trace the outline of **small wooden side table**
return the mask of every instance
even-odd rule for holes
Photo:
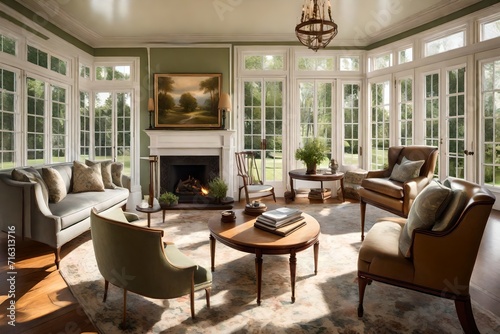
[[[147,215],[147,219],[148,223],[147,226],[150,227],[151,220],[150,217],[151,213],[155,213],[160,211],[163,209],[157,204],[153,204],[153,206],[144,208],[139,205],[136,206],[136,210],[140,212],[148,214]]]
[[[344,173],[340,172],[333,174],[322,174],[321,172],[316,174],[306,174],[306,169],[298,169],[289,171],[290,182],[291,190],[291,197],[290,195],[291,200],[295,200],[295,192],[294,188],[293,179],[296,179],[310,181],[321,181],[321,189],[323,189],[323,181],[333,181],[340,180],[341,189],[342,195],[342,201],[346,200],[345,199],[344,192],[344,185],[343,181],[344,177]]]

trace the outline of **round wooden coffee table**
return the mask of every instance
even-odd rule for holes
[[[260,305],[261,301],[262,266],[263,262],[262,256],[265,255],[291,254],[289,261],[292,293],[291,302],[295,302],[296,258],[296,253],[306,249],[314,245],[314,273],[317,274],[320,226],[316,219],[306,213],[302,213],[306,220],[306,225],[300,228],[296,231],[284,237],[267,232],[254,227],[254,223],[257,217],[247,215],[241,210],[235,210],[236,216],[235,222],[221,222],[221,215],[215,215],[208,223],[210,234],[211,270],[214,271],[215,267],[215,248],[216,240],[234,249],[249,253],[255,253],[256,257],[257,293],[257,304]]]

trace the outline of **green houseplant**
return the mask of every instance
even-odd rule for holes
[[[166,192],[162,194],[161,194],[158,200],[160,204],[160,205],[169,206],[173,206],[178,204],[179,197],[173,193],[171,192]]]
[[[324,140],[315,137],[306,140],[303,146],[297,149],[295,153],[295,159],[303,161],[306,165],[307,169],[305,174],[316,174],[316,169],[318,164],[319,164],[327,157],[326,152],[326,145]]]
[[[224,197],[225,199],[228,190],[228,186],[224,180],[220,177],[216,177],[211,180],[210,180],[208,184],[209,194],[214,198],[216,202],[220,202]]]

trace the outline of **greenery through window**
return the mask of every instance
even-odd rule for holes
[[[113,81],[130,80],[131,66],[120,65],[122,66],[96,66],[96,80],[102,81]]]
[[[399,56],[399,60],[398,58],[399,64],[407,63],[413,61],[413,48],[410,47],[403,50],[400,50],[398,54]]]
[[[399,112],[398,119],[400,132],[399,133],[399,141],[401,145],[409,146],[413,144],[413,97],[412,90],[413,82],[412,78],[407,78],[399,81],[398,108]]]
[[[390,53],[382,55],[381,55],[374,58],[374,62],[373,66],[374,70],[378,70],[390,67],[392,66],[392,54]]]
[[[48,68],[48,54],[36,48],[29,45],[28,44],[27,53],[27,59],[29,62],[42,67],[44,68]]]
[[[51,88],[51,109],[52,115],[51,119],[52,127],[52,162],[62,162],[66,161],[67,133],[67,118],[66,89],[52,85]]]
[[[495,38],[500,37],[500,19],[498,19],[494,21],[481,24],[481,41],[483,41]]]
[[[79,74],[80,78],[90,79],[90,67],[82,64],[80,64],[79,70]]]
[[[440,78],[438,73],[432,73],[425,76],[425,90],[424,94],[425,106],[425,133],[424,137],[426,146],[440,147],[440,131],[439,127],[440,109],[440,97],[439,88]],[[435,175],[439,175],[439,159],[436,164]]]
[[[481,86],[482,126],[484,130],[483,137],[484,145],[482,149],[484,158],[482,168],[482,172],[483,182],[488,185],[495,186],[500,186],[500,59],[483,64],[481,69],[482,73],[481,78]]]
[[[80,160],[89,159],[91,158],[90,154],[91,136],[91,128],[90,105],[90,97],[88,92],[81,91],[80,94],[80,142],[79,140],[80,148]]]
[[[312,57],[298,57],[298,69],[301,71],[330,71],[334,70],[334,56],[328,57]]]
[[[447,105],[448,133],[448,175],[453,177],[464,178],[465,176],[465,158],[464,154],[465,146],[465,114],[466,110],[465,99],[465,68],[459,68],[448,71]]]
[[[359,71],[360,69],[360,60],[359,56],[341,56],[339,61],[340,65],[340,71]]]
[[[54,56],[51,56],[51,70],[60,74],[65,75],[66,75],[67,69],[67,62],[60,59]]]
[[[285,70],[284,61],[284,56],[278,55],[246,55],[244,58],[244,65],[245,70],[262,70],[266,71],[273,70]]]
[[[389,138],[390,132],[390,85],[388,80],[384,82],[376,83],[371,83],[371,137],[372,147],[370,169],[373,170],[382,169],[388,164],[387,153],[390,142]]]
[[[16,79],[16,73],[0,68],[0,169],[13,168],[16,161],[16,148],[15,135],[16,131],[15,124],[15,119],[16,115],[15,110],[15,103],[17,94]]]
[[[43,164],[45,161],[45,122],[46,118],[45,87],[45,82],[27,77],[27,125],[27,161],[29,165]]]
[[[359,130],[360,112],[359,108],[360,92],[360,84],[343,84],[343,124],[344,128],[343,139],[343,164],[347,165],[358,166],[359,164]]]
[[[0,50],[5,53],[12,55],[16,55],[16,40],[0,34]]]

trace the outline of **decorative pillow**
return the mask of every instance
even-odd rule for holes
[[[104,191],[104,186],[102,178],[101,168],[101,164],[96,164],[89,166],[77,161],[73,161],[73,192],[75,193],[93,191]]]
[[[42,191],[43,198],[45,203],[48,204],[49,200],[49,194],[47,186],[44,181],[42,177],[36,169],[30,167],[26,169],[14,169],[12,172],[12,179],[23,182],[34,182],[40,184]]]
[[[441,215],[440,219],[436,222],[432,228],[433,231],[444,231],[449,227],[456,222],[466,205],[467,201],[466,195],[463,191],[459,189],[455,189],[453,192],[452,197],[446,208],[445,212]]]
[[[113,183],[111,170],[111,166],[113,162],[111,160],[101,161],[91,161],[86,159],[84,163],[88,166],[92,166],[96,164],[100,164],[101,171],[103,184],[106,189],[115,189],[116,187]]]
[[[421,168],[425,161],[425,160],[412,161],[407,159],[406,157],[403,157],[401,164],[395,164],[391,174],[390,179],[401,182],[405,182],[411,179],[419,176]]]
[[[441,216],[452,197],[452,190],[435,180],[434,180],[420,192],[415,199],[411,207],[406,224],[405,225],[400,234],[399,245],[400,250],[405,257],[410,257],[411,255],[412,234],[415,229],[431,229]]]
[[[123,187],[122,181],[122,177],[123,165],[121,162],[115,162],[111,164],[112,183],[113,182],[115,186],[119,187]]]
[[[66,185],[62,177],[57,170],[51,167],[42,168],[42,176],[43,180],[47,186],[49,195],[48,197],[50,203],[58,203],[66,197],[67,193],[66,189]]]

